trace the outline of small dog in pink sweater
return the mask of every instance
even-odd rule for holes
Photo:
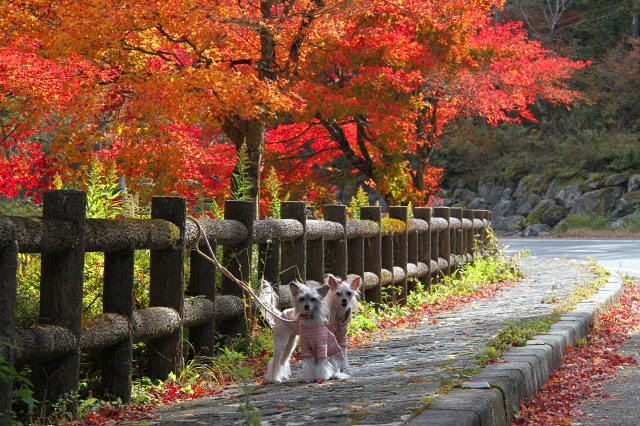
[[[333,333],[327,328],[328,315],[323,301],[329,290],[329,285],[314,288],[295,281],[289,284],[292,297],[293,307],[280,313],[280,317],[266,315],[268,321],[274,325],[274,342],[273,357],[269,362],[266,377],[266,381],[278,383],[290,377],[289,359],[296,345],[298,335],[301,339],[301,347],[304,363],[301,381],[310,382],[335,378],[345,378],[349,376],[341,373],[338,367],[344,364],[344,352]],[[260,300],[267,301],[271,308],[275,306],[275,293],[268,282],[264,281]],[[284,318],[290,321],[284,321],[279,318]]]
[[[343,280],[328,273],[326,281],[330,289],[329,295],[327,296],[325,304],[329,312],[329,317],[328,328],[335,336],[339,345],[343,349],[344,355],[343,361],[333,366],[340,372],[349,375],[351,374],[347,356],[348,342],[347,331],[348,325],[352,319],[353,315],[357,314],[358,308],[359,288],[361,284],[361,278],[358,276],[351,281]]]

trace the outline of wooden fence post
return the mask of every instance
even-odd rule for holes
[[[173,248],[158,250],[151,250],[150,281],[150,306],[161,306],[175,309],[182,318],[184,311],[184,233],[186,217],[186,199],[182,197],[152,197],[151,218],[168,220],[177,226],[181,232],[178,245]],[[183,331],[181,326],[177,331],[165,337],[150,340],[147,347],[150,352],[149,369],[150,377],[154,379],[164,379],[171,372],[177,373],[181,370],[183,362],[182,353],[182,343]]]
[[[464,236],[464,232],[462,228],[462,223],[463,213],[462,208],[458,207],[450,207],[450,217],[458,219],[460,223],[460,228],[452,229],[450,234],[455,235],[455,240],[452,239],[452,251],[455,256],[454,261],[458,263],[457,265],[458,267],[467,260],[463,258]]]
[[[325,262],[324,255],[324,251],[325,241],[323,236],[314,240],[307,240],[307,263],[306,265],[307,279],[314,280],[322,283],[324,279],[324,266]]]
[[[400,291],[399,298],[402,303],[406,302],[408,291],[407,277],[408,249],[408,207],[404,206],[389,206],[389,217],[404,222],[404,228],[402,231],[395,233],[394,237],[393,250],[394,266],[401,267],[404,271],[404,278],[398,283],[400,286]]]
[[[465,231],[465,256],[471,260],[473,259],[473,255],[474,233],[473,229],[474,211],[470,209],[464,209],[463,214],[464,218],[470,220],[471,224],[471,227]]]
[[[259,244],[258,251],[259,256],[258,263],[259,279],[264,279],[276,287],[280,282],[280,258],[281,242],[279,238],[273,238],[268,242]]]
[[[76,338],[75,350],[68,355],[54,361],[42,363],[36,372],[35,387],[39,401],[55,401],[62,395],[76,390],[79,378],[81,325],[82,317],[83,277],[85,252],[85,242],[84,227],[86,207],[86,193],[79,191],[48,191],[44,193],[43,219],[54,219],[72,222],[76,228],[77,243],[73,248],[42,254],[41,264],[40,311],[40,323],[62,326],[68,328]],[[78,403],[72,400],[67,408],[74,413]]]
[[[381,240],[381,257],[382,269],[389,271],[391,274],[391,282],[387,284],[393,289],[394,253],[394,237],[393,232],[387,235],[383,234]],[[384,296],[388,301],[390,296],[389,293],[389,289],[382,288],[381,290],[384,294]],[[394,292],[391,292],[391,298],[392,300],[395,296]]]
[[[431,270],[431,283],[435,282],[439,279],[439,275],[445,274],[443,273],[445,272],[439,269],[439,240],[440,232],[432,226],[431,220],[430,222],[430,229],[429,231],[431,243],[430,245],[431,255],[431,259],[435,264],[438,269],[439,274],[435,274]],[[432,221],[435,216],[434,208],[432,210]]]
[[[381,208],[378,206],[367,206],[361,208],[360,214],[361,219],[375,221],[378,225],[378,232],[375,236],[365,239],[364,244],[364,270],[375,274],[378,278],[378,283],[375,287],[368,290],[364,290],[364,281],[361,291],[366,301],[377,303],[381,302],[382,275],[381,271],[382,267],[381,240]]]
[[[234,276],[247,282],[250,280],[252,255],[253,233],[253,226],[256,218],[255,203],[250,201],[236,200],[226,200],[225,205],[224,218],[239,221],[245,226],[248,232],[247,237],[244,241],[234,245],[225,245],[223,249],[223,264]],[[247,325],[244,317],[238,319],[216,322],[216,330],[221,333],[230,335],[238,333],[243,334],[247,333]],[[234,282],[223,275],[220,294],[227,295],[234,295],[243,299],[244,295],[243,290]]]
[[[443,270],[443,274],[449,275],[452,269],[451,266],[450,223],[450,212],[448,207],[435,207],[435,215],[442,218],[446,220],[447,224],[447,229],[439,232],[439,244],[438,255],[446,261],[447,265]]]
[[[246,227],[248,232],[246,240],[232,246],[225,245],[223,251],[223,265],[236,277],[247,282],[250,278],[253,235],[253,225],[255,218],[255,210],[254,203],[250,201],[234,200],[226,200],[225,205],[224,218],[239,221]],[[234,282],[223,275],[221,286],[221,294],[243,297],[243,290]]]
[[[416,272],[419,272],[418,268],[419,264],[418,254],[419,250],[419,236],[417,228],[413,227],[412,220],[408,219],[407,224],[408,231],[407,238],[408,249],[407,254],[408,264],[414,264],[416,268]],[[408,284],[408,292],[414,291],[416,284],[420,279],[417,275],[416,278],[409,281]],[[413,216],[413,208],[409,213]]]
[[[192,250],[190,254],[190,271],[188,293],[192,296],[203,296],[215,304],[216,271],[214,266],[197,252],[197,251]],[[214,352],[215,338],[215,319],[214,318],[202,324],[195,326],[189,327],[189,339],[190,345],[193,349],[193,355],[213,356]],[[215,242],[210,242],[215,253],[216,247]]]
[[[17,243],[14,241],[5,243],[0,248],[0,355],[8,367],[13,367],[14,363],[14,351],[12,347],[7,345],[15,345],[16,299],[18,252]],[[13,387],[13,383],[10,379],[6,381],[0,381],[0,421],[6,418],[10,418]]]
[[[431,279],[431,228],[428,231],[418,235],[417,248],[418,250],[417,261],[423,263],[427,266],[428,270],[427,274],[421,277],[420,281],[426,290],[430,287]],[[432,211],[430,207],[413,207],[413,214],[415,218],[423,220],[430,226]]]
[[[488,239],[488,235],[487,228],[488,227],[484,226],[481,230],[482,243],[482,247],[481,249],[483,254],[484,254],[487,247]],[[489,211],[487,210],[480,210],[482,220],[489,220]]]
[[[474,258],[479,254],[482,248],[482,241],[481,230],[475,227],[475,220],[482,220],[481,210],[472,210],[474,219],[473,236],[473,254]]]
[[[127,317],[131,322],[133,310],[134,250],[125,249],[120,251],[105,252],[103,296],[103,313],[116,313]],[[102,384],[105,394],[120,398],[125,403],[129,401],[131,394],[131,389],[133,329],[129,336],[123,341],[107,348],[102,351]]]
[[[327,241],[325,245],[325,271],[331,273],[341,278],[346,278],[348,269],[347,264],[348,260],[347,255],[346,215],[346,205],[332,205],[324,205],[324,216],[326,220],[339,223],[344,227],[343,237],[337,240]]]
[[[347,251],[348,255],[348,259],[347,263],[348,267],[348,274],[355,274],[361,277],[361,283],[363,283],[364,277],[365,266],[364,259],[364,235],[359,235],[348,239],[347,242],[348,249]]]
[[[281,282],[287,284],[292,281],[297,280],[303,282],[306,280],[306,265],[307,261],[306,256],[306,215],[305,202],[287,201],[283,201],[281,205],[281,215],[282,219],[294,219],[301,223],[303,228],[303,232],[302,236],[291,241],[281,241],[282,256],[281,261]]]

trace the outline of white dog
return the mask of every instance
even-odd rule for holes
[[[269,322],[274,325],[274,340],[273,357],[269,362],[266,377],[266,381],[278,383],[290,377],[290,367],[289,360],[296,344],[298,335],[301,336],[302,355],[304,362],[302,380],[308,382],[319,380],[327,380],[333,377],[340,378],[349,377],[339,372],[339,366],[344,365],[344,353],[333,334],[326,326],[328,318],[323,301],[329,290],[329,286],[325,285],[317,288],[310,287],[298,282],[291,282],[290,287],[294,308],[287,309],[281,313],[275,309],[277,299],[271,285],[264,280],[260,299],[281,316],[266,315]],[[295,320],[295,322],[284,321],[280,318],[287,320]]]
[[[341,279],[329,274],[326,281],[331,291],[326,299],[326,305],[329,312],[329,317],[328,328],[335,336],[344,353],[344,358],[343,362],[336,366],[339,371],[346,374],[351,374],[347,354],[348,340],[347,333],[348,325],[352,319],[353,315],[357,314],[358,306],[359,289],[361,282],[361,278],[357,277],[350,282],[346,280]]]

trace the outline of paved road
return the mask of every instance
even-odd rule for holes
[[[638,276],[640,275],[640,240],[626,239],[579,239],[557,238],[503,238],[502,241],[509,246],[506,250],[507,254],[512,254],[524,249],[530,250],[532,256],[547,258],[563,258],[581,261],[587,261],[590,257],[596,259],[600,265],[611,270],[618,270]]]
[[[423,405],[422,398],[434,393],[446,382],[455,378],[461,369],[475,367],[475,354],[510,320],[542,316],[552,312],[555,301],[562,300],[572,293],[579,282],[592,280],[594,276],[574,262],[525,258],[519,260],[526,278],[500,291],[494,298],[481,300],[462,306],[459,310],[443,313],[427,318],[415,328],[389,330],[381,339],[369,347],[351,351],[350,359],[354,372],[354,377],[346,381],[331,380],[321,384],[300,384],[295,379],[280,385],[252,386],[251,401],[265,423],[274,425],[359,424],[398,424],[411,417],[412,412]],[[145,420],[144,424],[190,425],[228,425],[241,424],[244,416],[238,411],[244,394],[238,389],[230,386],[220,397],[204,398],[159,409],[151,421]],[[298,363],[293,366],[296,375],[302,366]]]

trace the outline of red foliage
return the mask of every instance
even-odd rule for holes
[[[1,168],[8,168],[13,156],[18,164],[2,174],[20,176],[3,191],[8,196],[45,187],[53,171],[75,184],[80,183],[95,152],[114,161],[135,191],[152,192],[138,182],[153,183],[155,193],[175,193],[191,197],[220,197],[227,190],[229,174],[234,162],[232,151],[243,140],[245,124],[260,122],[259,129],[267,128],[265,157],[267,168],[274,165],[294,198],[326,199],[332,191],[328,184],[365,182],[394,202],[422,204],[437,191],[442,171],[428,164],[443,132],[462,116],[480,116],[490,123],[533,118],[527,107],[539,98],[570,104],[577,96],[564,81],[585,64],[560,58],[530,40],[518,24],[498,24],[489,17],[504,4],[501,0],[403,1],[374,0],[273,2],[271,9],[254,7],[253,2],[227,0],[205,5],[186,1],[159,2],[146,0],[110,3],[96,0],[76,0],[52,4],[42,0],[18,0],[0,4],[0,38],[8,47],[0,49],[0,108],[9,107],[22,121],[48,127],[48,132],[27,126],[14,144],[6,147]],[[51,142],[30,145],[20,146],[27,136],[50,136]],[[251,134],[254,146],[263,136]],[[251,173],[258,173],[260,164],[252,164]],[[31,157],[36,168],[25,165]]]
[[[546,425],[571,424],[571,419],[583,413],[574,407],[581,401],[596,396],[604,397],[608,396],[598,390],[598,386],[614,374],[619,367],[637,364],[634,358],[621,356],[617,350],[640,323],[640,284],[626,285],[619,305],[614,306],[605,313],[600,314],[598,324],[587,337],[585,344],[572,348],[568,347],[568,353],[565,357],[561,366],[554,371],[548,381],[533,399],[524,401],[520,406],[520,414],[515,416],[514,424],[523,425]]]
[[[128,188],[144,196],[168,194],[178,194],[193,200],[217,198],[221,200],[228,192],[230,176],[235,163],[233,147],[218,140],[214,137],[206,138],[201,128],[191,126],[165,125],[157,129],[156,135],[142,134],[135,138],[117,137],[109,148],[102,150],[98,155],[115,163],[119,174],[128,177],[127,184]]]
[[[18,38],[0,49],[0,183],[0,195],[10,198],[20,195],[31,197],[38,201],[43,190],[49,187],[53,175],[58,167],[68,167],[68,162],[59,162],[52,152],[56,140],[44,144],[41,139],[49,140],[58,115],[68,111],[69,104],[76,101],[85,88],[97,80],[103,80],[109,77],[76,56],[72,56],[65,61],[56,61],[40,56],[39,44],[32,39]]]

